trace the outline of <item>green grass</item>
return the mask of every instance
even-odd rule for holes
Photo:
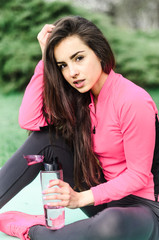
[[[0,119],[0,140],[1,138],[0,145],[0,165],[1,167],[23,143],[27,137],[27,131],[20,128],[18,122],[18,113],[22,98],[23,94],[19,93],[7,95],[0,93],[0,112],[1,110]],[[159,89],[146,89],[150,94],[156,103],[156,104],[159,110]]]
[[[27,131],[20,128],[18,122],[18,113],[22,98],[22,94],[2,95],[4,94],[0,93],[0,140],[0,166],[2,166],[7,159],[20,147],[27,137]]]

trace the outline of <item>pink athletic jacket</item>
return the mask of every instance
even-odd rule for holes
[[[146,91],[112,70],[109,75],[98,97],[98,101],[95,109],[92,94],[91,97],[92,101],[90,105],[90,113],[92,125],[92,132],[95,127],[95,134],[92,133],[92,137],[94,142],[94,151],[97,155],[105,177],[107,182],[91,188],[95,201],[95,205],[101,204],[120,199],[130,194],[149,199],[154,201],[154,185],[151,170],[155,140],[155,114],[158,112],[156,106],[152,99]],[[19,123],[21,127],[25,129],[38,131],[42,126],[46,126],[47,124],[42,113],[42,99],[43,77],[43,63],[41,60],[37,66],[31,80],[26,89],[20,109],[19,114]]]

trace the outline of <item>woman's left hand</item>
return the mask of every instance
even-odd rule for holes
[[[89,205],[94,203],[94,200],[93,195],[91,190],[89,190],[82,192],[77,192],[72,189],[69,184],[61,180],[57,179],[58,180],[54,180],[50,181],[48,188],[44,191],[43,192],[44,195],[45,193],[44,200],[59,200],[61,201],[57,201],[48,203],[49,206],[60,206],[67,207],[72,209],[82,207],[86,205]]]

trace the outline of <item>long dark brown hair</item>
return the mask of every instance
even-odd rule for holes
[[[100,172],[96,156],[93,151],[93,144],[91,136],[91,123],[89,107],[90,99],[90,92],[80,93],[77,90],[70,86],[63,76],[56,63],[54,55],[54,47],[64,39],[70,36],[75,35],[79,37],[87,46],[91,48],[99,59],[100,59],[102,68],[105,73],[109,74],[115,65],[115,60],[111,49],[106,39],[98,28],[91,22],[84,18],[77,16],[70,16],[61,19],[54,23],[55,27],[47,43],[44,56],[44,89],[43,94],[44,104],[44,114],[50,125],[54,125],[56,129],[67,141],[73,145],[74,155],[74,172],[75,184],[78,189],[82,189],[83,181],[89,187],[99,184]]]

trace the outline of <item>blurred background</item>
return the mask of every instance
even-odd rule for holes
[[[34,69],[37,63],[41,58],[41,51],[37,39],[37,35],[45,23],[52,23],[56,20],[64,16],[71,15],[80,15],[94,22],[102,31],[108,40],[114,52],[116,59],[116,71],[122,74],[127,78],[146,89],[154,99],[159,109],[159,0],[73,0],[60,0],[56,1],[52,0],[0,0],[0,134],[1,138],[0,147],[0,167],[9,158],[24,141],[27,137],[27,132],[19,128],[18,121],[18,113],[25,87],[33,74]]]

